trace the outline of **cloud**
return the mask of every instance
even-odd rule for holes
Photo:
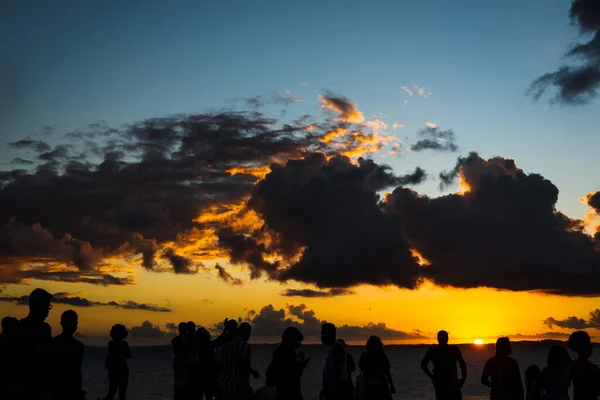
[[[393,220],[387,218],[378,207],[378,192],[392,186],[416,183],[424,180],[424,172],[419,169],[407,176],[395,176],[388,167],[378,165],[371,160],[359,159],[355,165],[346,157],[337,156],[328,160],[323,154],[314,153],[301,160],[290,160],[284,165],[274,164],[271,168],[272,172],[256,185],[247,206],[262,217],[264,224],[260,228],[234,240],[227,235],[225,241],[220,239],[220,244],[230,249],[232,263],[246,263],[257,277],[264,271],[273,279],[298,281],[315,284],[320,287],[346,287],[362,283],[381,285],[394,284],[404,287],[415,287],[417,266],[408,243],[398,230]],[[281,265],[265,261],[274,254],[288,263],[287,268],[281,270]],[[263,242],[265,232],[270,234],[271,244],[268,248]]]
[[[433,94],[433,93],[424,87],[420,87],[414,83],[412,85],[415,92],[415,93],[424,98],[426,98]]]
[[[302,101],[301,97],[292,95],[291,91],[286,89],[285,93],[285,97],[277,93],[272,94],[272,102],[276,104],[281,104],[285,106],[289,106],[290,104],[297,103]]]
[[[34,164],[34,162],[30,160],[24,159],[20,157],[15,157],[17,158],[13,158],[10,163],[14,165],[30,165]]]
[[[321,297],[330,297],[355,294],[354,292],[346,288],[332,288],[328,290],[301,289],[288,289],[284,291],[281,295],[287,297],[304,297],[308,298]]]
[[[152,304],[142,303],[138,303],[130,300],[121,302],[112,301],[104,302],[92,301],[74,294],[61,292],[59,293],[55,293],[52,302],[56,304],[63,304],[75,307],[110,307],[131,310],[141,310],[155,312],[171,312],[171,309]],[[18,297],[10,296],[0,296],[0,301],[5,302],[15,302],[19,305],[24,305],[28,304],[28,295]]]
[[[234,285],[242,285],[243,283],[241,279],[237,278],[235,278],[230,274],[221,266],[219,264],[215,264],[215,269],[217,269],[218,273],[218,277],[225,282]]]
[[[556,332],[542,332],[544,333],[528,334],[520,334],[520,333],[509,335],[503,335],[509,337],[514,340],[514,339],[523,340],[553,340],[551,339],[557,340],[566,339],[569,337],[569,333]]]
[[[175,252],[171,247],[164,253],[164,257],[168,259],[173,269],[176,274],[197,274],[199,267],[199,265],[188,258],[177,254]]]
[[[384,210],[398,218],[399,228],[408,240],[431,265],[420,270],[420,276],[433,281],[439,285],[468,288],[475,287],[490,287],[520,291],[528,290],[567,295],[598,295],[600,279],[600,254],[595,248],[595,240],[584,232],[582,221],[571,219],[555,210],[559,190],[550,182],[537,174],[527,174],[516,166],[514,160],[497,157],[486,160],[473,153],[466,158],[460,158],[454,171],[448,175],[450,183],[459,176],[464,186],[463,193],[430,198],[405,188],[397,188],[385,199]]]
[[[339,115],[319,122],[307,117],[284,123],[258,113],[229,111],[220,113],[177,115],[141,120],[116,129],[97,122],[61,137],[52,136],[53,146],[41,141],[26,139],[9,144],[15,159],[31,161],[28,170],[18,168],[0,172],[0,282],[15,282],[36,279],[106,284],[132,284],[133,279],[120,277],[117,259],[156,272],[195,273],[203,260],[212,260],[228,255],[230,249],[219,247],[218,231],[225,241],[224,228],[232,228],[231,239],[243,237],[248,224],[260,225],[244,207],[254,184],[270,172],[270,165],[319,151],[329,157],[342,153],[355,161],[362,156],[382,149],[393,137],[384,134],[385,126],[380,123],[350,124],[364,119],[352,101],[341,97],[322,96],[328,109]],[[332,131],[341,127],[347,132],[330,143],[323,139]],[[20,152],[37,152],[34,158],[18,157]],[[293,101],[299,100],[290,93],[285,93]]]
[[[304,303],[299,305],[289,305],[285,308],[277,309],[272,305],[265,306],[259,311],[249,310],[247,320],[252,326],[252,335],[255,337],[271,337],[280,335],[286,328],[292,326],[297,328],[302,331],[305,337],[319,337],[322,324],[328,321],[318,319],[314,311],[310,310]],[[370,322],[364,325],[336,325],[337,329],[338,337],[348,340],[365,340],[372,335],[376,335],[385,340],[405,340],[425,338],[419,331],[406,332],[390,328],[384,323],[378,323]]]
[[[338,114],[337,120],[355,124],[364,122],[364,116],[358,109],[355,103],[344,97],[338,97],[331,95],[325,95],[321,94],[318,97],[322,104],[322,108],[328,110],[332,111]]]
[[[455,136],[453,130],[442,130],[434,123],[427,122],[426,127],[419,132],[419,136],[424,138],[409,147],[410,150],[416,152],[428,150],[455,152],[459,149],[455,142]]]
[[[161,330],[159,326],[153,324],[149,321],[145,319],[140,326],[133,326],[130,331],[131,335],[138,338],[161,338],[166,337],[167,333]]]
[[[577,60],[577,65],[563,65],[556,71],[547,73],[533,81],[528,92],[537,100],[551,88],[557,90],[550,102],[570,105],[583,104],[588,102],[596,96],[600,87],[600,6],[597,0],[574,0],[571,5],[570,14],[571,20],[578,25],[581,34],[593,36],[590,40],[578,43],[566,53],[566,57]]]
[[[414,92],[406,86],[403,86],[400,88],[410,96],[413,96],[414,94]]]
[[[543,322],[548,328],[552,329],[553,327],[557,327],[567,329],[579,330],[589,328],[593,328],[600,329],[600,308],[590,312],[587,320],[582,318],[578,318],[573,316],[560,320],[550,317],[546,318]]]
[[[394,123],[392,126],[394,130],[399,129],[400,129],[404,128],[404,124]]]

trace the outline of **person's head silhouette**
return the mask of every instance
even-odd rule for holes
[[[238,326],[238,322],[234,319],[226,319],[225,322],[224,326],[224,330],[228,333],[232,334],[233,333],[237,330]]]
[[[373,335],[367,340],[366,347],[367,352],[372,353],[382,353],[384,348],[383,344],[381,340],[378,336]]]
[[[304,338],[304,337],[300,330],[295,327],[289,327],[284,330],[282,337],[282,341],[281,343],[283,347],[295,349],[299,349]]]
[[[187,333],[187,324],[184,322],[180,322],[178,325],[178,333],[181,335],[183,335]]]
[[[512,352],[512,346],[509,338],[507,337],[502,337],[497,339],[496,346],[496,356],[503,357],[508,357]]]
[[[548,356],[548,366],[554,370],[560,370],[565,368],[571,363],[571,359],[567,350],[565,347],[558,345],[554,345],[550,350]]]
[[[197,340],[201,343],[206,343],[210,342],[211,338],[211,335],[207,329],[203,327],[199,327],[196,332],[196,336]]]
[[[528,384],[534,381],[539,381],[541,377],[541,372],[540,368],[536,365],[535,364],[530,366],[525,370],[525,380],[526,384]]]
[[[111,328],[110,335],[113,340],[124,340],[128,337],[128,332],[125,326],[121,324],[116,324]]]
[[[576,331],[569,336],[568,344],[570,349],[577,353],[580,358],[588,358],[592,356],[593,350],[591,339],[588,333],[584,331]]]
[[[50,293],[45,290],[40,288],[35,288],[31,293],[28,300],[29,304],[29,316],[34,318],[42,322],[48,317],[50,309],[52,308],[51,301],[53,297]]]
[[[335,343],[337,334],[336,333],[336,326],[331,323],[327,323],[327,322],[322,325],[321,332],[321,342],[325,345],[331,345]]]
[[[188,321],[186,325],[187,334],[191,336],[194,336],[196,332],[196,326],[194,322],[192,321]]]
[[[2,319],[1,323],[2,331],[2,335],[6,336],[13,335],[16,333],[18,326],[18,319],[14,317],[7,316]]]
[[[78,316],[76,312],[72,310],[68,310],[63,312],[61,316],[61,320],[60,322],[62,329],[63,334],[71,336],[77,331],[78,325]]]
[[[440,330],[437,335],[437,339],[439,344],[442,345],[444,345],[448,344],[449,338],[448,332],[444,330]]]
[[[243,322],[243,323],[239,325],[238,330],[237,336],[247,341],[250,339],[251,335],[251,326],[248,322]]]

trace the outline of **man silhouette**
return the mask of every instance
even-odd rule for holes
[[[466,364],[458,347],[454,345],[448,345],[448,333],[443,330],[437,333],[438,344],[428,349],[421,363],[421,367],[425,374],[430,377],[434,385],[437,400],[460,400],[462,397],[461,389],[466,379],[467,373]],[[457,363],[459,364],[461,372],[461,379],[457,379]],[[433,374],[429,369],[428,365],[431,361],[433,365]]]
[[[0,399],[11,399],[16,397],[15,387],[17,372],[16,364],[18,355],[17,333],[19,322],[17,318],[8,316],[3,318],[1,322],[2,330],[0,334]]]
[[[38,288],[32,291],[29,297],[29,315],[19,321],[18,332],[18,339],[19,343],[18,354],[22,385],[21,389],[22,399],[46,399],[50,398],[49,381],[51,367],[49,363],[50,345],[52,338],[50,325],[44,322],[48,316],[52,306],[50,302],[53,296],[44,289]]]
[[[329,350],[326,359],[323,371],[323,387],[321,392],[320,399],[325,400],[351,400],[355,394],[348,370],[346,351],[343,341],[337,339],[336,327],[330,323],[323,323],[321,331],[321,342],[325,345],[329,346]]]
[[[74,338],[78,325],[78,316],[76,312],[72,310],[66,310],[61,316],[62,333],[54,338],[51,343],[52,367],[53,371],[52,394],[53,400],[77,400],[83,398],[82,388],[82,377],[81,368],[83,359],[84,349],[83,343]]]

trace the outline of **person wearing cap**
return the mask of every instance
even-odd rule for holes
[[[52,339],[51,326],[45,322],[52,307],[51,303],[52,295],[44,289],[38,288],[33,290],[29,296],[29,315],[19,321],[18,330],[18,347],[17,356],[21,374],[21,391],[23,400],[36,399],[50,399],[50,347]]]

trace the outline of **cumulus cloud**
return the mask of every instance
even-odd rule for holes
[[[417,152],[427,150],[454,152],[458,151],[458,147],[455,143],[455,133],[451,130],[442,130],[434,123],[426,122],[426,128],[419,131],[419,136],[423,138],[418,141],[409,147],[410,150]]]
[[[590,312],[587,320],[573,316],[563,319],[556,319],[552,317],[548,317],[543,321],[546,326],[551,329],[555,327],[567,329],[579,330],[589,328],[600,328],[600,308]]]
[[[145,320],[138,326],[133,326],[130,331],[131,335],[138,338],[161,338],[166,337],[167,333],[161,330],[159,326],[154,324],[147,320]]]
[[[571,5],[570,12],[570,18],[579,28],[581,34],[592,38],[587,41],[579,42],[566,53],[566,57],[576,60],[575,65],[563,65],[556,71],[547,73],[533,81],[529,90],[530,94],[537,100],[551,88],[557,90],[550,102],[570,105],[587,103],[596,96],[600,87],[600,2],[596,0],[574,0]]]
[[[512,339],[525,340],[563,340],[568,338],[570,334],[559,332],[542,332],[544,333],[528,334],[520,334],[520,333],[509,335],[503,335]]]
[[[164,255],[169,261],[173,269],[176,274],[193,274],[197,273],[200,265],[199,264],[184,256],[178,254],[171,248],[166,250]]]
[[[298,305],[288,305],[284,308],[277,309],[272,305],[264,306],[260,311],[250,310],[246,318],[252,326],[252,335],[255,337],[272,337],[280,335],[286,328],[292,326],[297,328],[302,331],[305,337],[318,337],[323,323],[328,321],[318,319],[313,309],[312,311],[304,304]],[[410,332],[406,332],[390,328],[384,323],[378,323],[370,322],[364,325],[336,325],[337,329],[338,337],[348,340],[363,340],[375,334],[384,340],[401,340],[420,339],[425,337],[420,331],[416,330]]]
[[[221,266],[219,264],[215,264],[215,269],[217,269],[218,273],[218,277],[225,282],[234,285],[242,285],[243,283],[241,279],[237,278],[235,278]]]
[[[61,292],[59,293],[55,293],[52,302],[56,304],[63,304],[75,307],[110,307],[131,310],[141,310],[155,312],[171,312],[171,309],[153,304],[141,303],[129,300],[120,302],[113,301],[105,302],[93,301],[72,293]],[[14,302],[20,305],[28,305],[28,295],[18,297],[12,296],[0,296],[0,301],[5,302]]]
[[[320,297],[330,297],[355,294],[354,292],[346,288],[332,288],[328,290],[301,289],[287,289],[280,295],[287,297],[305,297],[309,298]]]

